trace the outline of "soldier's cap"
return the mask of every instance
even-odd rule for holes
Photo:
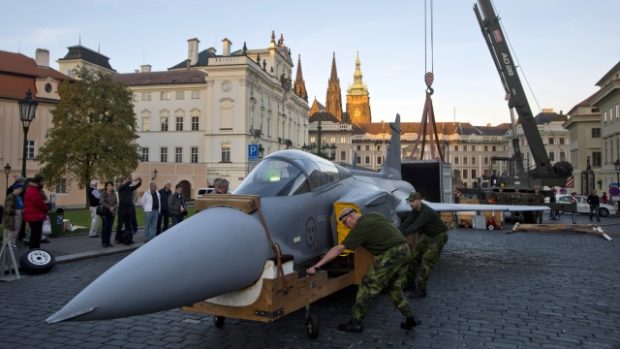
[[[344,209],[343,209],[340,214],[338,220],[339,218],[339,221],[343,222],[343,221],[346,217],[352,213],[356,212],[355,209],[351,208],[352,207],[348,207]]]
[[[413,192],[408,196],[407,201],[422,200],[423,197],[421,193],[417,192]]]

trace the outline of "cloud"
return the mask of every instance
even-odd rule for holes
[[[60,42],[67,42],[67,40],[72,41],[78,39],[79,33],[76,29],[72,28],[47,28],[40,28],[35,30],[32,34],[31,40],[38,45],[53,45]]]

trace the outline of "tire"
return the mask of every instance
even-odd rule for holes
[[[45,250],[41,249],[34,249],[26,252],[21,256],[20,261],[20,265],[23,270],[28,273],[33,274],[40,274],[49,272],[53,268],[55,264],[55,259],[53,255],[49,252]]]
[[[491,231],[495,229],[495,227],[491,224],[489,224],[487,228],[488,230],[492,230]]]
[[[608,209],[604,208],[599,208],[599,216],[602,217],[607,217],[609,216],[609,212]]]
[[[318,318],[316,315],[310,314],[306,319],[305,323],[305,327],[307,336],[311,339],[314,339],[318,337],[319,333],[319,327]]]
[[[213,319],[215,327],[219,328],[223,328],[225,321],[225,317],[223,316],[219,316],[215,315]]]

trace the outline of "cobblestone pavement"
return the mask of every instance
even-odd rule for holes
[[[337,324],[348,320],[356,287],[348,288],[312,305],[311,312],[319,317],[320,335],[316,340],[307,339],[304,327],[304,310],[294,313],[271,324],[227,319],[223,328],[216,328],[210,316],[186,313],[177,309],[143,316],[105,321],[65,323],[46,325],[44,319],[60,308],[95,278],[128,253],[110,255],[58,265],[48,274],[26,277],[17,281],[0,283],[0,348],[292,348],[620,348],[620,235],[609,227],[612,243],[595,236],[567,233],[523,233],[507,234],[503,231],[454,230],[428,285],[429,295],[424,299],[412,301],[421,325],[408,333],[399,328],[401,317],[384,294],[379,296],[373,303],[365,320],[363,334],[347,334],[336,331]]]

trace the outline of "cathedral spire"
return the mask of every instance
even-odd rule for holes
[[[308,97],[302,72],[301,59],[299,54],[298,59],[297,69],[296,76],[294,86],[294,90],[297,95],[307,101],[308,101]]]
[[[339,79],[337,75],[335,56],[335,51],[333,55],[331,71],[330,78],[328,82],[328,87],[326,101],[326,111],[330,113],[335,116],[338,120],[343,121],[342,103],[342,99]]]
[[[369,94],[367,86],[363,82],[363,75],[361,69],[361,62],[358,50],[355,62],[355,69],[353,77],[353,84],[348,87],[346,96],[347,102],[346,106],[348,115],[352,123],[371,123],[371,113],[369,101]]]
[[[333,52],[333,56],[331,69],[330,80],[328,81],[337,81],[339,82],[337,74],[336,63],[335,56],[335,52]]]

